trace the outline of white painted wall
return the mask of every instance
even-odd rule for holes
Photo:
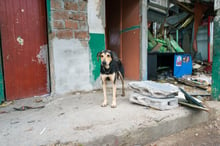
[[[105,17],[105,0],[88,0],[88,11],[87,9],[88,15],[89,32],[90,33],[99,33],[104,34],[105,31],[104,30],[105,25],[104,21]],[[102,17],[103,15],[103,21],[102,19],[101,15]],[[104,9],[101,9],[102,8]]]
[[[52,41],[54,57],[54,64],[55,84],[55,93],[57,94],[61,94],[68,93],[76,91],[83,91],[81,90],[87,91],[92,89],[92,86],[90,82],[89,59],[89,52],[88,48],[83,47],[80,42],[79,40],[73,39],[67,40],[54,38]]]

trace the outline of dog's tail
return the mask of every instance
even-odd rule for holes
[[[124,78],[124,68],[121,61],[118,57],[116,53],[112,51],[111,50],[112,56],[114,61],[116,61],[120,72],[123,78]]]

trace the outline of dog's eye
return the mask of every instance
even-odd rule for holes
[[[101,59],[102,58],[105,56],[101,55]]]
[[[107,57],[110,57],[109,53],[108,55],[107,53]]]

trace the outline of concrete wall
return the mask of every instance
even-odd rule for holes
[[[82,90],[91,90],[92,86],[90,80],[91,73],[89,68],[90,64],[90,52],[88,44],[89,38],[87,12],[87,2],[83,0],[51,0],[51,19],[50,25],[51,23],[50,45],[51,45],[50,49],[52,53],[50,53],[50,59],[52,66],[52,70],[51,71],[53,83],[52,87],[54,93],[58,94],[62,94]]]
[[[100,64],[101,63],[97,61],[96,54],[105,48],[104,21],[105,23],[105,0],[51,0],[50,5],[49,26],[50,61],[51,81],[52,89],[52,94],[62,94],[69,93],[77,91],[86,91],[101,87],[99,78]]]

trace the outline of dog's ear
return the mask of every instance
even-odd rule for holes
[[[118,62],[119,60],[119,59],[116,53],[112,51],[111,53],[112,57],[113,60]]]
[[[101,55],[102,52],[98,52],[97,55],[97,60],[98,62]]]

